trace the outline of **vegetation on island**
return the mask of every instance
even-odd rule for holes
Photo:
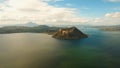
[[[9,26],[1,27],[0,30],[0,34],[13,33],[50,33],[48,34],[53,33],[60,29],[60,27],[50,27],[46,25],[40,25],[38,26],[33,27],[23,26]]]
[[[52,27],[45,25],[40,25],[38,26],[31,27],[25,26],[7,26],[0,28],[0,34],[15,33],[45,33],[53,35],[52,37],[54,38],[61,39],[77,39],[84,38],[88,37],[88,36],[75,27],[66,28],[64,27]]]
[[[54,33],[52,37],[58,39],[68,39],[66,40],[71,39],[76,39],[87,38],[88,36],[75,27],[72,27],[68,28],[64,28],[59,30],[55,33]]]
[[[117,26],[97,26],[94,28],[99,28],[100,30],[109,31],[120,31],[120,25],[115,25]]]

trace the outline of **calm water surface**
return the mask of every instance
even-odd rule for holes
[[[82,31],[89,35],[89,38],[77,40],[58,40],[53,38],[52,39],[50,35],[37,33],[24,33],[6,34],[0,34],[0,68],[120,68],[120,32],[115,32],[101,31],[97,29],[93,28],[85,28],[87,29],[81,28]]]

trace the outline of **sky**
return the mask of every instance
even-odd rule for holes
[[[34,22],[38,24],[72,24],[89,25],[120,25],[120,0],[0,0],[0,25],[5,25],[18,24],[22,24],[30,22]]]

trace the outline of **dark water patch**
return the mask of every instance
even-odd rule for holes
[[[92,28],[85,30],[83,30],[83,32],[88,34],[89,37],[84,39],[76,40],[58,40],[53,38],[49,35],[45,34],[25,33],[7,34],[4,34],[0,35],[0,68],[120,68],[120,64],[119,66],[120,60],[120,53],[119,55],[120,49],[120,41],[119,43],[120,37],[120,32],[108,32],[102,31],[95,29],[90,29]]]

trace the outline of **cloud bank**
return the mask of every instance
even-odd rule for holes
[[[75,23],[79,24],[96,25],[116,25],[120,24],[119,22],[120,20],[120,12],[111,13],[107,13],[103,18],[98,18],[92,19],[80,17],[76,12],[78,10],[75,8],[58,7],[53,6],[48,4],[48,2],[55,2],[64,1],[62,0],[5,0],[4,2],[0,3],[0,24],[8,24],[6,25],[13,24],[23,24],[31,21],[34,22],[38,23],[39,24],[58,24],[56,23],[62,24],[66,23],[71,24],[77,24]],[[111,1],[120,1],[118,0],[108,0]]]
[[[69,8],[57,7],[49,5],[47,2],[54,1],[54,2],[61,1],[63,0],[8,0],[6,1],[5,2],[0,4],[0,24],[12,24],[25,23],[31,21],[41,24],[42,23],[46,23],[44,24],[51,23],[59,23],[72,22],[70,23],[75,22],[85,22],[88,21],[84,18],[82,18],[78,17],[76,13],[75,14],[76,9],[74,8]]]
[[[110,13],[104,14],[106,15],[102,18],[96,18],[90,21],[93,22],[88,24],[95,25],[120,25],[120,12],[116,12],[114,13]]]

